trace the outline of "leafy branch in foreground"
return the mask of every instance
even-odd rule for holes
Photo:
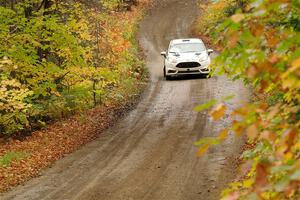
[[[254,89],[255,98],[252,103],[248,103],[232,112],[230,116],[239,118],[240,120],[234,120],[228,129],[233,131],[238,135],[247,134],[248,142],[254,147],[244,152],[242,156],[244,163],[241,173],[243,178],[231,184],[223,193],[223,199],[231,200],[236,199],[300,199],[300,130],[300,47],[300,4],[298,0],[284,1],[268,1],[250,0],[240,4],[236,1],[229,1],[223,0],[209,6],[207,10],[212,11],[217,8],[221,13],[213,23],[205,26],[216,44],[225,48],[214,64],[218,74],[225,74],[234,79],[242,79]],[[209,145],[215,143],[205,139],[199,142],[205,151]],[[221,115],[220,107],[213,111]],[[229,14],[225,12],[229,10],[234,11]],[[200,154],[204,154],[200,147]],[[216,120],[221,116],[217,115]],[[219,133],[225,136],[227,134]]]

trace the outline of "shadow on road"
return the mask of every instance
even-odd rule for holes
[[[211,78],[206,75],[180,75],[182,76],[170,77],[168,81],[175,81],[190,80],[203,79],[207,79]]]

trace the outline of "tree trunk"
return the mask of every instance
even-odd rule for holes
[[[44,9],[43,16],[51,15],[52,12],[50,8],[51,8],[53,4],[53,0],[43,0],[42,4],[40,4],[44,6]],[[42,48],[38,48],[38,53],[40,60],[44,59],[45,57],[45,60],[48,56],[49,52],[47,49],[43,50]],[[46,45],[46,42],[42,42],[43,45]]]
[[[46,15],[50,15],[52,11],[50,10],[51,6],[52,8],[53,2],[52,0],[44,0],[44,10],[45,10],[43,15],[46,16]]]

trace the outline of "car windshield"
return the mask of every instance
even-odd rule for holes
[[[194,52],[200,52],[205,51],[205,47],[203,43],[184,43],[180,44],[175,44],[171,46],[169,52],[183,53]]]

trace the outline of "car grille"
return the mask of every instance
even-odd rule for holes
[[[197,73],[201,71],[198,70],[192,70],[188,71],[178,71],[178,74],[182,74],[181,73],[183,74],[190,73]]]
[[[201,65],[199,63],[195,62],[183,62],[185,63],[180,63],[175,66],[178,68],[191,68],[200,67]]]

